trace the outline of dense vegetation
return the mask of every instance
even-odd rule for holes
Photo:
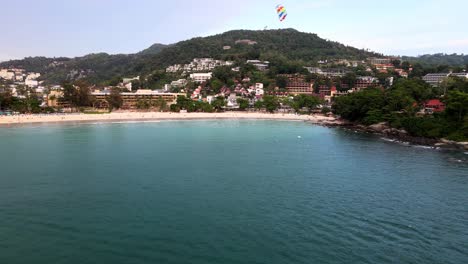
[[[440,65],[457,66],[463,67],[468,65],[468,55],[460,54],[435,54],[431,55],[427,54],[428,55],[424,55],[416,57],[410,57],[406,56],[402,57],[402,59],[411,63],[419,63],[423,65],[428,66],[436,67]]]
[[[17,86],[17,92],[19,96],[13,96],[9,90],[0,90],[0,112],[6,110],[10,110],[15,112],[24,113],[31,113],[52,112],[55,110],[51,108],[44,108],[40,106],[41,104],[40,98],[35,94],[33,90],[28,88],[24,86]]]
[[[239,30],[208,37],[191,39],[168,46],[157,44],[137,54],[123,55],[111,55],[104,53],[92,54],[71,59],[67,58],[51,58],[37,57],[0,63],[0,67],[19,67],[31,72],[38,72],[44,75],[40,78],[51,84],[57,84],[63,81],[83,78],[94,84],[109,84],[112,80],[139,75],[151,78],[155,71],[162,70],[169,65],[187,63],[195,58],[210,57],[217,59],[244,61],[248,59],[257,59],[274,61],[287,61],[292,65],[301,66],[305,64],[312,65],[321,59],[332,59],[336,58],[361,59],[371,56],[381,56],[369,52],[322,39],[314,34],[304,33],[291,29],[273,30],[257,31]],[[236,44],[235,41],[247,39],[257,42],[257,45]],[[224,50],[223,46],[231,46],[230,50]]]
[[[446,138],[459,141],[468,140],[468,81],[463,79],[455,78],[451,78],[444,83],[440,89],[433,88],[424,82],[416,79],[411,80],[401,79],[391,88],[386,90],[375,88],[368,89],[342,97],[336,98],[333,107],[334,112],[339,115],[348,120],[369,125],[381,122],[388,122],[392,127],[406,130],[410,135],[415,136],[433,138]],[[424,107],[424,103],[428,100],[442,96],[442,100],[446,105],[446,110],[441,113],[434,113],[434,115],[419,115],[418,112]]]

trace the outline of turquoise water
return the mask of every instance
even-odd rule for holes
[[[32,126],[0,129],[0,263],[101,263],[399,263],[468,263],[468,172],[467,155],[460,153],[448,153],[386,142],[376,137],[309,125],[301,122],[243,121],[191,121],[132,124],[99,124]]]

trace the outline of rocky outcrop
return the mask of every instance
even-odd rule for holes
[[[368,126],[367,129],[368,130],[370,130],[370,132],[383,133],[388,130],[390,129],[390,127],[388,123],[384,122],[382,123],[380,123]]]
[[[459,142],[442,139],[419,137],[415,137],[410,135],[406,130],[393,128],[386,122],[376,124],[368,126],[362,125],[363,124],[354,123],[338,118],[337,118],[335,122],[321,122],[316,124],[325,126],[330,127],[337,127],[351,130],[355,131],[359,131],[367,133],[377,134],[390,139],[401,142],[407,142],[411,144],[418,145],[428,146],[436,148],[441,148],[451,150],[455,150],[468,151],[468,142]]]
[[[451,141],[446,139],[442,139],[434,145],[437,147],[444,148],[455,149],[464,151],[468,151],[468,142],[461,142]]]

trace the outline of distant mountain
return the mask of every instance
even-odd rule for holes
[[[196,38],[180,42],[162,50],[160,53],[143,58],[139,65],[140,68],[148,71],[174,64],[181,63],[189,63],[193,58],[202,57],[210,57],[218,59],[232,60],[253,59],[263,59],[268,60],[272,58],[280,57],[289,60],[296,60],[308,63],[316,63],[317,60],[324,59],[344,58],[345,59],[364,59],[370,56],[380,56],[382,55],[369,52],[322,39],[315,34],[304,33],[293,29],[286,29],[282,30],[271,30],[257,31],[241,30],[231,31],[221,34],[213,36],[201,38]],[[257,43],[252,45],[243,43],[239,43],[239,40],[249,40]],[[225,49],[222,47],[230,47],[230,49]]]
[[[458,66],[462,67],[468,65],[468,55],[460,54],[435,54],[431,55],[427,54],[429,55],[424,55],[416,57],[410,57],[406,56],[402,57],[403,60],[408,61],[412,63],[419,63],[425,66],[437,66],[441,65],[454,66]]]
[[[160,53],[163,49],[168,47],[170,45],[161,44],[157,43],[155,44],[154,44],[148,48],[138,53],[140,55],[154,55]]]
[[[74,58],[48,58],[38,57],[0,63],[0,67],[8,67],[12,66],[24,68],[29,71],[40,72],[48,83],[55,83],[72,78],[85,78],[94,83],[106,81],[119,77],[148,74],[159,69],[163,69],[169,65],[187,63],[195,58],[208,57],[219,59],[239,61],[247,59],[254,59],[273,60],[278,59],[302,62],[306,64],[314,64],[321,59],[364,59],[371,56],[382,56],[382,55],[351,47],[335,42],[324,40],[315,34],[305,33],[292,29],[285,29],[281,30],[265,30],[261,31],[239,30],[231,31],[214,36],[194,38],[171,45],[156,44],[136,54],[122,55],[111,55],[103,53],[95,54]]]

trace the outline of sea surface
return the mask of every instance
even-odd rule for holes
[[[391,143],[374,136],[315,126],[301,122],[259,121],[173,121],[175,122],[96,124],[45,125],[0,128],[0,264],[45,263],[49,264],[192,263],[282,263],[386,263],[463,264],[468,262],[468,154],[442,151]]]

